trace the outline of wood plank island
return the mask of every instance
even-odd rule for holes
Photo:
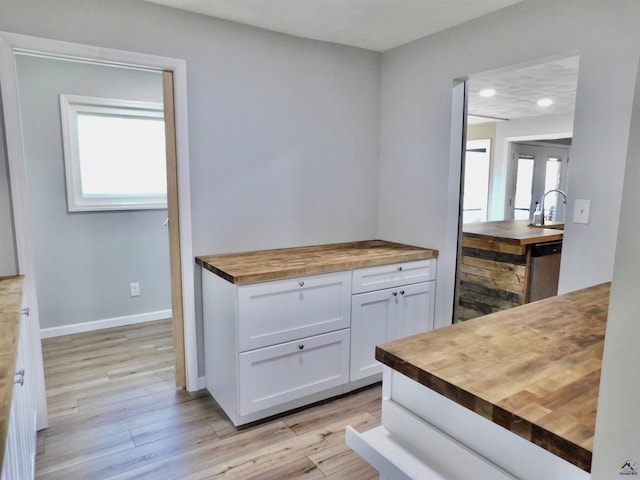
[[[456,314],[456,321],[466,320],[555,295],[557,288],[560,255],[538,256],[540,251],[544,254],[549,245],[555,245],[555,249],[561,249],[561,242],[563,238],[563,225],[555,222],[542,228],[529,226],[528,219],[463,224],[462,256],[459,268],[459,283],[457,291]]]
[[[399,443],[412,442],[406,426],[411,424],[397,421],[397,410],[410,410],[417,424],[425,421],[469,448],[508,475],[488,478],[540,479],[545,478],[587,478],[591,467],[597,404],[610,287],[607,283],[525,305],[437,330],[386,343],[377,347],[376,358],[386,366],[383,384],[383,398],[388,398],[386,427],[383,399],[383,425]],[[451,474],[441,478],[465,478]],[[544,449],[546,457],[540,455],[539,449]],[[433,454],[426,452],[421,461]]]

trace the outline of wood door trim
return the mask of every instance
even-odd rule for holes
[[[170,261],[171,281],[173,337],[173,344],[175,364],[175,387],[182,388],[186,386],[184,331],[181,252],[180,241],[177,158],[173,75],[172,71],[163,71],[163,91],[165,130],[166,158],[167,162],[167,194]]]

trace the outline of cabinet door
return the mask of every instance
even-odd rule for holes
[[[350,380],[352,381],[364,378],[382,372],[382,365],[375,360],[375,346],[385,342],[394,337],[395,331],[396,311],[399,300],[399,289],[386,289],[367,293],[353,295],[352,299]]]
[[[340,272],[333,274],[318,275],[242,286],[238,287],[238,336],[239,350],[242,352],[349,327],[351,296],[351,272]]]
[[[349,328],[342,330],[239,354],[239,415],[245,415],[256,412],[341,385],[348,382],[349,362],[348,350],[349,342]]]
[[[416,284],[399,287],[398,304],[398,310],[395,325],[395,331],[391,339],[396,339],[412,335],[433,329],[434,300],[435,290],[435,282],[424,282]]]
[[[29,346],[27,325],[23,319],[20,330],[16,362],[16,372],[21,372],[14,377],[17,383],[13,384],[12,400],[10,409],[9,426],[1,480],[26,479],[34,478],[35,455],[36,449],[35,404],[33,393],[33,384],[31,380],[31,370],[29,360]]]

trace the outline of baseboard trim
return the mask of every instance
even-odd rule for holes
[[[81,333],[122,326],[142,323],[169,318],[172,316],[172,310],[164,310],[120,317],[116,317],[81,323],[60,326],[56,327],[44,328],[40,330],[41,338],[49,338],[78,333]]]

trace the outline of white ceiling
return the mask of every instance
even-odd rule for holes
[[[578,74],[579,56],[569,57],[517,68],[513,68],[473,75],[469,80],[468,114],[473,115],[487,116],[505,120],[546,115],[573,113],[574,109]],[[493,88],[496,92],[495,96],[486,98],[480,96],[479,91],[486,88]],[[543,98],[550,98],[554,103],[548,107],[538,107],[537,101]],[[483,119],[470,119],[470,123],[477,123]]]
[[[523,0],[146,0],[146,1],[296,36],[363,48],[381,52],[412,41],[444,30],[517,3]],[[473,75],[469,80],[469,114],[508,119],[573,112],[578,70],[578,56],[539,64]],[[491,98],[482,98],[477,94],[482,88],[495,88],[497,94]],[[551,107],[542,109],[535,104],[542,97],[554,99]],[[471,117],[469,122],[476,123],[486,120]]]
[[[146,0],[151,2],[296,36],[364,48],[376,51],[384,51],[449,28],[517,3],[523,0]]]

